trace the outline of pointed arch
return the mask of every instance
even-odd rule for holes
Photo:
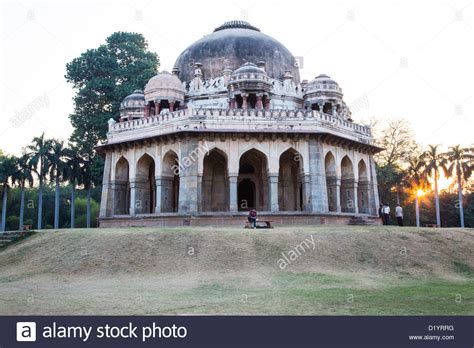
[[[368,168],[364,160],[365,159],[361,159],[358,164],[358,188],[357,192],[358,196],[358,204],[359,212],[361,213],[370,214],[369,205],[369,193],[370,185],[369,181]]]
[[[341,210],[344,212],[355,212],[356,203],[355,201],[356,197],[354,197],[355,187],[354,169],[352,160],[346,154],[342,159],[340,163],[341,167],[341,184],[340,188]]]
[[[237,186],[238,206],[238,210],[247,210],[250,208],[255,208],[258,210],[264,210],[269,209],[268,169],[268,159],[264,152],[252,147],[242,154],[239,159],[238,188]]]
[[[149,154],[145,153],[137,160],[135,173],[136,195],[135,209],[137,214],[149,214],[154,212],[154,208],[156,204],[155,198],[156,196],[155,167],[155,161]]]
[[[179,177],[180,171],[178,156],[173,150],[168,150],[163,157],[162,162],[161,185],[161,212],[178,212],[179,191],[180,179]]]
[[[202,211],[229,211],[229,199],[228,166],[227,156],[224,151],[214,146],[204,157],[203,164],[203,174],[201,186],[201,206]]]
[[[335,157],[331,151],[328,151],[325,157],[325,167],[326,183],[326,187],[328,202],[328,211],[338,212],[338,198],[337,200],[338,192],[338,183]]]
[[[279,208],[280,211],[299,211],[303,210],[303,177],[302,179],[303,171],[303,166],[301,154],[292,147],[290,147],[282,153],[279,158],[278,196]]]
[[[113,209],[114,215],[124,215],[129,214],[130,202],[130,185],[129,178],[130,172],[129,163],[127,159],[123,156],[121,156],[116,163],[115,168],[115,180],[112,187],[113,193]]]

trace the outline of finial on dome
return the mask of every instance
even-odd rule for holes
[[[231,20],[233,21],[228,21],[223,24],[215,29],[214,32],[215,32],[227,29],[247,29],[261,32],[260,31],[257,27],[253,26],[249,23],[245,21],[241,20]]]

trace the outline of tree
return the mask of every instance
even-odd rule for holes
[[[83,161],[79,154],[78,148],[70,147],[67,152],[67,162],[65,175],[65,179],[69,181],[71,190],[71,197],[70,202],[71,205],[70,228],[75,228],[75,191],[77,184],[82,182],[82,177],[81,177]]]
[[[2,187],[2,219],[1,230],[3,233],[6,229],[6,220],[7,198],[9,186],[10,188],[9,183],[16,171],[16,158],[12,156],[4,156],[0,158],[0,183]]]
[[[467,183],[473,172],[474,168],[472,162],[474,159],[474,148],[463,148],[459,145],[451,146],[448,152],[444,154],[445,157],[449,163],[446,173],[448,177],[456,177],[457,182],[458,190],[460,217],[460,225],[463,229],[465,227],[464,220],[463,197],[463,183]]]
[[[375,156],[377,163],[381,166],[390,166],[399,167],[405,163],[406,163],[410,156],[410,154],[417,150],[418,146],[414,139],[412,131],[407,120],[401,119],[397,120],[391,120],[386,127],[381,132],[381,136],[376,140],[376,144],[385,149]]]
[[[38,203],[38,220],[37,227],[40,231],[42,228],[43,196],[44,182],[50,166],[48,159],[49,154],[51,147],[51,140],[45,138],[44,133],[38,137],[34,137],[31,144],[26,148],[31,151],[30,156],[30,160],[35,173],[38,177],[39,182]]]
[[[28,184],[31,188],[34,182],[33,175],[33,169],[32,164],[30,160],[30,156],[28,154],[24,154],[17,160],[16,167],[17,169],[13,177],[13,181],[17,183],[20,189],[20,204],[19,227],[20,231],[24,225],[24,212],[25,190],[25,185]]]
[[[64,141],[52,140],[51,147],[48,157],[50,165],[50,171],[49,175],[51,181],[55,180],[55,197],[54,220],[54,228],[57,229],[59,228],[59,210],[60,188],[60,184],[63,180],[65,175],[66,167],[66,158],[68,151],[64,146]]]
[[[377,175],[377,179],[379,184],[379,192],[381,201],[388,202],[391,192],[395,191],[396,195],[396,203],[400,203],[400,193],[403,187],[404,181],[404,170],[408,164],[410,155],[411,154],[418,151],[419,146],[415,141],[408,121],[401,119],[390,121],[385,128],[377,132],[379,135],[376,140],[376,144],[385,150],[375,155]]]
[[[428,178],[433,178],[434,184],[435,204],[437,225],[441,227],[440,214],[440,209],[439,198],[438,185],[439,173],[440,167],[445,172],[447,172],[446,163],[447,163],[446,159],[444,155],[438,151],[438,145],[429,145],[429,149],[423,153],[422,157],[424,161],[424,172]]]
[[[76,91],[74,98],[74,112],[69,116],[74,129],[70,139],[73,143],[77,144],[83,156],[87,155],[93,158],[93,150],[99,141],[105,140],[108,127],[108,120],[112,118],[118,120],[119,114],[119,108],[121,101],[135,89],[142,89],[151,77],[156,74],[159,64],[159,59],[156,53],[148,52],[148,43],[140,33],[116,32],[106,39],[106,43],[96,48],[88,50],[66,65],[66,80],[72,84]]]

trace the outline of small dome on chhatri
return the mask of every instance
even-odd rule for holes
[[[184,100],[184,95],[185,91],[183,86],[181,82],[177,76],[166,71],[160,72],[149,80],[145,88],[145,98],[147,101],[151,100],[165,98],[163,99],[173,98],[177,100]]]
[[[320,74],[308,84],[307,89],[308,90],[322,90],[326,89],[333,90],[341,91],[341,89],[336,81],[331,78],[327,75],[323,74]]]
[[[267,81],[268,77],[265,71],[254,64],[249,62],[248,62],[243,65],[234,71],[232,74],[231,80],[233,81],[240,80],[254,80],[254,79]]]
[[[120,110],[120,120],[129,120],[138,118],[142,118],[145,108],[145,100],[143,91],[138,89],[133,91],[133,93],[124,98],[120,105],[119,112]]]
[[[134,107],[144,107],[145,105],[145,101],[144,94],[142,90],[137,89],[133,91],[133,93],[124,98],[122,102],[121,101],[120,109]]]
[[[264,70],[258,67],[255,64],[248,62],[246,63],[234,71],[232,75],[237,75],[246,73],[261,74],[266,74]]]

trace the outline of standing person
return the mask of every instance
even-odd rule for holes
[[[251,209],[248,216],[248,221],[250,222],[251,228],[256,229],[257,211],[253,208],[251,208]]]
[[[379,207],[378,211],[379,217],[382,221],[383,223],[383,204],[380,204]]]
[[[384,225],[389,225],[390,221],[390,208],[388,204],[386,203],[384,203],[383,212]]]
[[[397,204],[396,208],[395,213],[397,220],[399,226],[404,226],[403,219],[403,208],[399,205],[401,204]]]

